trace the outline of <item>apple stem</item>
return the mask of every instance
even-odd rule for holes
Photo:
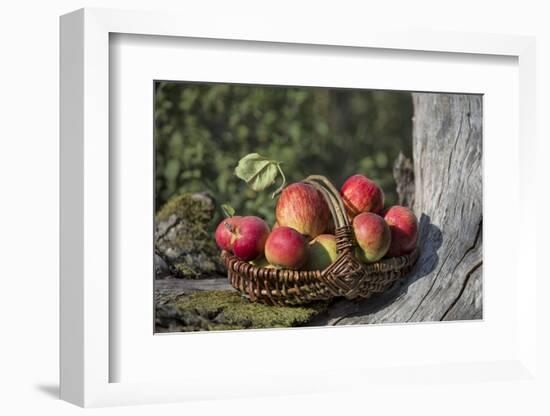
[[[279,162],[276,166],[277,166],[278,170],[282,177],[282,182],[279,188],[273,192],[272,197],[273,200],[284,188],[286,183],[286,178],[282,169]]]

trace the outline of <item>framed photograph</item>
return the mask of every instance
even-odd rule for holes
[[[483,319],[482,241],[483,208],[482,189],[482,95],[430,93],[315,87],[295,87],[173,81],[154,81],[155,196],[155,333],[370,324]],[[454,239],[444,238],[442,228],[448,228]],[[426,290],[415,288],[422,281]]]
[[[212,26],[174,14],[85,9],[61,17],[61,398],[84,407],[249,396],[332,392],[344,389],[381,388],[389,383],[427,387],[432,382],[523,380],[534,378],[536,338],[536,266],[528,261],[534,233],[529,213],[530,171],[534,167],[535,51],[533,38],[459,33],[383,32],[374,29],[326,35],[320,23],[307,32],[242,24],[238,35],[229,23]],[[516,226],[501,228],[513,215]]]

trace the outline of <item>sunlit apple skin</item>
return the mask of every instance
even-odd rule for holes
[[[233,248],[233,244],[235,240],[237,227],[239,222],[242,217],[240,216],[235,216],[226,218],[220,222],[216,229],[215,234],[215,239],[217,244],[220,249],[231,252]]]
[[[373,213],[361,213],[354,218],[353,223],[354,234],[359,247],[357,248],[356,252],[360,260],[367,263],[374,262],[382,258],[387,252],[390,246],[391,240],[391,233],[389,227],[381,216]]]
[[[310,185],[302,183],[295,183],[284,188],[277,202],[276,209],[276,219],[279,226],[291,227],[308,238],[311,239],[325,232],[329,222],[330,212],[327,204],[320,192]]]
[[[265,245],[265,256],[268,262],[278,268],[292,269],[296,270],[301,268],[307,260],[307,243],[305,237],[293,228],[284,226],[280,226],[270,232]]]
[[[308,249],[307,260],[304,269],[307,270],[323,270],[336,260],[337,256],[336,243],[336,237],[331,234],[321,234],[308,243]]]
[[[245,216],[240,219],[236,228],[236,236],[233,245],[233,252],[235,256],[242,260],[247,261],[254,260],[263,254],[266,241],[269,234],[269,227],[265,221],[258,217],[254,216]]]
[[[391,244],[387,254],[390,257],[400,256],[408,254],[414,250],[417,244],[418,236],[418,221],[414,213],[408,208],[401,206],[392,206],[385,213],[384,218],[390,229],[391,233]]]
[[[362,175],[357,174],[350,177],[345,181],[341,189],[340,193],[349,216],[352,220],[357,215],[363,212],[372,212],[377,214],[381,214],[384,204],[384,194],[382,189],[373,181]]]

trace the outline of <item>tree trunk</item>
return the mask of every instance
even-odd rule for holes
[[[482,97],[477,95],[413,93],[414,110],[413,131],[413,173],[404,158],[399,158],[394,169],[401,203],[412,205],[420,223],[419,247],[420,257],[409,277],[399,282],[389,291],[375,298],[356,301],[338,300],[325,315],[316,318],[310,325],[334,325],[374,323],[482,319]]]

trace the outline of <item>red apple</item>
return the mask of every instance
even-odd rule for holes
[[[265,221],[255,216],[245,216],[240,219],[236,228],[236,234],[233,246],[233,254],[241,260],[248,261],[255,259],[263,254],[266,241],[269,234],[269,228]]]
[[[280,226],[269,234],[265,246],[265,256],[268,262],[276,267],[290,269],[298,269],[303,266],[307,258],[307,242],[303,235],[294,229],[286,226]]]
[[[383,208],[384,202],[384,194],[381,188],[373,181],[362,175],[357,174],[350,177],[345,181],[341,189],[340,193],[349,216],[352,220],[357,215],[363,212],[372,212],[378,214],[380,214]]]
[[[279,226],[291,227],[309,239],[314,238],[325,231],[330,219],[330,212],[328,206],[321,193],[312,186],[304,183],[295,183],[286,187],[282,192],[277,202],[276,209],[276,219]]]
[[[391,240],[391,235],[389,227],[381,216],[368,212],[357,215],[353,220],[353,226],[355,237],[359,247],[356,252],[360,260],[368,263],[377,261],[383,257],[387,252],[390,246]]]
[[[220,223],[216,229],[215,234],[216,243],[221,250],[229,251],[231,252],[233,248],[233,244],[236,236],[236,231],[239,221],[243,217],[239,216],[235,216],[226,218]]]
[[[304,267],[305,270],[323,270],[336,260],[337,256],[336,243],[336,239],[334,235],[328,234],[320,234],[308,244],[308,258],[305,266]]]
[[[402,206],[392,206],[385,213],[384,218],[390,229],[391,233],[391,244],[387,254],[391,257],[399,256],[407,254],[413,251],[416,247],[418,236],[418,222],[416,217],[412,210]]]

